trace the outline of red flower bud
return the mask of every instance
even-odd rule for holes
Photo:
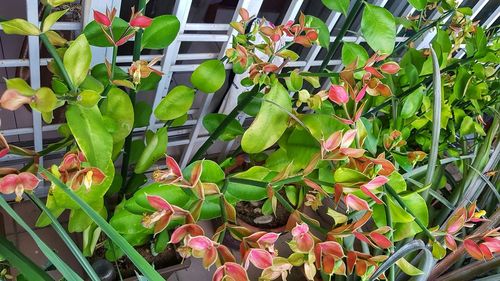
[[[140,15],[135,17],[130,21],[129,25],[133,27],[146,28],[150,26],[152,22],[152,19],[148,17]]]
[[[107,27],[111,26],[111,20],[104,14],[95,10],[94,11],[94,20],[98,23]]]

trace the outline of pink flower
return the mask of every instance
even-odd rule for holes
[[[16,110],[25,104],[29,104],[32,100],[32,98],[30,97],[25,96],[21,94],[17,91],[13,89],[7,89],[3,94],[0,99],[0,107],[4,108],[4,109],[12,111]]]
[[[194,257],[199,258],[203,258],[203,267],[208,268],[216,262],[217,256],[217,250],[214,244],[214,242],[205,236],[196,236],[189,239],[186,245],[187,247],[191,248],[191,252]]]
[[[364,210],[369,210],[370,208],[368,204],[365,200],[361,199],[355,195],[351,194],[347,194],[344,200],[346,205],[348,209],[353,209],[357,211]]]
[[[212,281],[221,281],[225,280],[240,281],[248,281],[249,279],[247,274],[244,268],[240,265],[236,263],[232,262],[226,262],[226,263],[218,268],[215,272],[213,276]]]
[[[264,269],[269,267],[272,266],[272,255],[267,251],[263,249],[255,248],[253,248],[249,250],[244,258],[245,269],[248,269],[250,263],[251,263],[256,267],[260,269]]]
[[[83,184],[88,191],[92,185],[98,185],[102,183],[106,177],[106,176],[101,170],[97,168],[92,167],[90,168],[85,168],[75,173],[71,181],[70,187],[74,190],[78,190],[81,186]]]
[[[297,226],[293,228],[291,232],[294,240],[299,251],[304,253],[308,253],[313,249],[314,245],[314,240],[312,236],[309,232],[309,228],[307,224],[303,223],[301,225],[297,224]]]
[[[23,192],[26,190],[30,191],[36,188],[40,181],[36,176],[27,172],[23,172],[19,174],[11,174],[7,175],[0,179],[0,193],[7,194],[15,193],[17,202],[21,201]]]
[[[316,267],[320,269],[327,274],[331,275],[335,272],[339,273],[340,272],[345,272],[345,264],[343,263],[338,267],[336,272],[335,266],[336,268],[335,263],[340,260],[344,257],[344,253],[342,248],[340,244],[334,241],[328,241],[322,242],[317,244],[314,251],[316,260]]]
[[[199,225],[195,224],[186,224],[177,228],[172,234],[170,243],[176,244],[180,242],[187,236],[200,236],[204,235],[204,231],[203,230]]]
[[[108,16],[98,11],[94,10],[94,20],[98,23],[107,27],[108,27],[111,25],[111,21],[108,17]]]
[[[133,27],[144,28],[146,28],[150,26],[152,22],[152,19],[148,17],[141,15],[137,15],[131,19],[129,24]]]
[[[386,62],[380,66],[380,70],[385,73],[390,74],[395,74],[400,70],[400,66],[395,62]]]
[[[339,105],[343,105],[347,103],[349,101],[349,97],[344,87],[337,85],[331,85],[328,96],[329,96],[329,99]]]
[[[154,225],[154,231],[155,235],[159,233],[165,229],[168,225],[172,218],[176,218],[178,217],[185,218],[187,223],[192,223],[194,220],[189,212],[185,210],[174,205],[173,206],[161,197],[153,195],[146,195],[147,199],[150,204],[157,211],[150,215],[146,215],[143,219],[142,223],[144,227],[149,228]]]

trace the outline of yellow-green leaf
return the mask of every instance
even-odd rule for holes
[[[7,89],[13,89],[20,93],[21,95],[30,97],[34,95],[35,94],[35,90],[29,85],[27,83],[24,79],[18,78],[14,78],[10,79],[5,79]]]
[[[224,83],[226,75],[224,64],[219,60],[207,60],[198,66],[193,73],[190,80],[193,85],[200,90],[206,93],[213,93],[220,89]]]
[[[394,17],[387,9],[369,4],[366,4],[363,13],[361,23],[361,31],[368,44],[374,51],[386,54],[390,54],[393,52],[396,35],[396,26]]]
[[[29,22],[23,19],[13,19],[6,21],[0,22],[1,27],[2,26],[3,30],[6,34],[25,35],[38,35],[41,33],[40,31],[36,26]]]
[[[68,73],[70,77],[71,81],[75,86],[79,86],[85,79],[89,70],[91,61],[91,53],[90,46],[84,34],[81,34],[72,42],[70,46],[66,51],[64,55],[63,62],[64,66]]]
[[[42,28],[42,32],[44,33],[48,31],[49,31],[53,24],[59,20],[68,10],[68,9],[64,10],[54,12],[47,16],[43,23]]]
[[[404,258],[402,258],[397,261],[396,260],[396,265],[406,274],[411,276],[415,276],[423,274],[423,273],[421,270],[414,266],[410,263]]]

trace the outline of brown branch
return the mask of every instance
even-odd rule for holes
[[[465,281],[474,279],[475,277],[485,273],[493,269],[500,267],[500,256],[496,256],[494,259],[486,261],[477,261],[446,274],[435,280],[438,281]]]
[[[435,280],[447,270],[463,256],[466,252],[463,244],[458,247],[456,251],[453,252],[449,255],[445,257],[442,261],[437,264],[431,273],[428,280]],[[500,208],[495,211],[495,212],[489,219],[489,220],[485,222],[475,230],[471,236],[476,237],[475,239],[479,238],[480,234],[484,233],[489,230],[497,226],[500,222]]]

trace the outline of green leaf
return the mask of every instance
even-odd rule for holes
[[[334,179],[336,183],[340,183],[345,186],[352,186],[361,183],[367,182],[371,179],[362,173],[352,169],[341,167],[337,169],[336,169],[334,173]]]
[[[167,149],[168,139],[167,127],[163,127],[158,130],[147,144],[146,147],[140,157],[134,171],[137,175],[143,173],[152,166],[154,162],[158,161],[159,159],[163,157]]]
[[[101,28],[100,24],[94,21],[92,21],[86,25],[83,31],[88,40],[89,44],[100,47],[111,47],[114,45],[108,41]],[[118,17],[115,17],[112,23],[112,29],[114,38],[120,38],[129,26],[129,23]]]
[[[93,220],[111,240],[123,250],[129,259],[137,268],[140,272],[150,280],[163,280],[163,278],[125,239],[109,224],[85,202],[80,198],[68,187],[53,175],[43,168],[40,168],[41,172],[52,182],[61,189],[77,203],[87,215],[91,217]],[[67,280],[82,280],[77,275],[74,279],[70,278]]]
[[[469,116],[465,116],[462,121],[461,125],[460,126],[460,136],[462,136],[463,137],[467,135],[475,132],[473,118]]]
[[[134,106],[134,128],[146,127],[149,123],[149,119],[151,115],[152,111],[152,108],[150,104],[144,101],[138,101]]]
[[[123,91],[118,88],[114,87],[109,90],[106,99],[102,103],[100,107],[103,116],[115,123],[114,127],[118,129],[113,131],[112,135],[114,143],[120,142],[126,138],[131,132],[133,128],[134,120],[134,109],[131,101],[129,96]]]
[[[164,49],[173,42],[179,31],[180,23],[176,16],[170,15],[163,15],[154,18],[150,26],[145,29],[143,34],[142,41],[142,48],[153,49]]]
[[[23,79],[19,78],[13,78],[11,79],[4,79],[7,87],[7,89],[13,89],[20,93],[21,95],[30,97],[34,95],[35,94],[35,90]]]
[[[225,141],[230,141],[243,134],[244,130],[240,123],[236,119],[232,119],[229,124],[229,125],[225,127],[223,132],[219,135],[218,139]],[[219,126],[222,121],[226,116],[225,114],[210,113],[206,115],[203,119],[203,125],[208,132],[211,133]]]
[[[80,34],[71,44],[64,54],[63,63],[66,70],[67,71],[72,83],[77,87],[84,81],[90,68],[91,59],[92,55],[91,53],[90,46],[84,34]]]
[[[101,63],[96,65],[92,68],[91,73],[92,77],[96,79],[100,82],[101,82],[103,86],[107,86],[109,83],[109,79],[106,66],[104,63]],[[123,79],[127,79],[129,77],[127,73],[119,67],[115,65],[114,70],[114,79],[123,80]],[[86,83],[84,81],[81,86]]]
[[[40,31],[36,26],[29,22],[23,19],[11,19],[13,20],[4,21],[0,22],[0,24],[2,27],[3,32],[7,34],[24,35],[38,35],[41,33]]]
[[[411,276],[415,276],[423,274],[423,271],[414,266],[410,263],[404,258],[400,258],[396,263],[397,266],[406,274]]]
[[[0,205],[13,220],[17,222],[30,236],[35,242],[42,252],[48,259],[57,269],[63,276],[66,280],[72,280],[83,281],[83,279],[76,273],[46,244],[40,238],[31,228],[4,199],[3,196],[0,196]],[[37,276],[38,274],[34,275]]]
[[[405,180],[401,174],[395,171],[394,172],[390,174],[388,178],[390,180],[386,183],[389,185],[398,193],[400,193],[407,190],[407,185]]]
[[[322,3],[331,10],[339,12],[347,16],[347,13],[349,8],[350,0],[322,0]]]
[[[402,107],[401,113],[401,117],[405,119],[415,117],[415,114],[419,109],[421,107],[424,95],[425,88],[424,87],[420,87],[416,89],[416,90],[406,97],[405,101]]]
[[[27,257],[23,254],[8,240],[4,236],[0,236],[0,249],[1,257],[9,262],[9,264],[16,268],[20,272],[29,277],[33,280],[48,281],[54,280],[44,271],[34,263],[31,259]],[[19,281],[19,275],[17,279]]]
[[[270,90],[264,97],[264,101],[269,101],[263,103],[257,116],[253,122],[243,135],[241,142],[242,150],[248,153],[258,153],[263,151],[271,146],[279,139],[286,129],[288,125],[288,119],[289,117],[287,112],[291,112],[292,108],[291,101],[287,90],[277,81],[275,81]]]
[[[154,114],[157,119],[164,121],[172,120],[180,117],[186,114],[190,108],[194,100],[195,90],[184,85],[180,85],[175,87],[163,98],[155,109]]]
[[[324,22],[320,19],[316,17],[308,15],[307,15],[305,20],[306,24],[304,24],[308,27],[316,29],[318,33],[318,41],[320,46],[327,49],[329,48],[330,40],[330,32],[328,28]]]
[[[229,180],[227,188],[227,192],[240,200],[247,201],[254,201],[261,200],[267,198],[267,192],[266,188],[259,187],[251,184],[239,183]],[[260,166],[254,166],[247,170],[247,171],[236,174],[232,177],[241,179],[245,179],[257,181],[261,181],[265,179],[269,174],[270,170],[264,167]]]
[[[190,179],[192,170],[198,162],[202,161],[202,173],[199,179],[203,182],[218,183],[223,181],[225,177],[225,173],[216,162],[209,160],[197,160],[189,165],[185,168],[184,168],[182,172],[185,178]]]
[[[424,10],[426,6],[427,2],[427,0],[408,0],[409,3],[416,9],[420,11]]]
[[[58,102],[57,97],[51,89],[47,87],[41,87],[41,88],[35,91],[34,100],[31,104],[32,107],[41,112],[50,112],[56,108]]]
[[[225,81],[226,77],[226,72],[223,63],[219,60],[207,60],[198,66],[192,74],[190,80],[194,87],[208,94],[213,93],[220,89],[223,85]]]
[[[134,193],[133,197],[126,201],[125,208],[131,212],[136,213],[142,215],[146,211],[152,211],[155,209],[150,206],[149,202],[146,197],[146,195],[155,195],[163,198],[171,204],[184,208],[191,198],[179,187],[172,185],[167,185],[158,183],[154,183],[144,187],[140,189]]]
[[[343,43],[341,59],[342,57],[342,64],[345,66],[349,65],[355,61],[356,61],[357,58],[357,67],[359,67],[364,66],[366,62],[368,59],[368,54],[366,50],[360,45],[352,42],[345,42]]]
[[[390,54],[393,52],[396,35],[396,24],[393,16],[387,9],[369,4],[366,4],[363,13],[361,23],[361,31],[369,46],[375,51],[384,54]]]
[[[247,104],[243,109],[242,111],[247,114],[253,117],[257,115],[262,104],[262,100],[264,96],[264,94],[260,92],[259,92],[255,94],[254,95],[251,101],[247,103]],[[245,100],[246,96],[251,95],[253,95],[253,93],[249,91],[250,92],[244,92],[239,95],[237,99],[238,99],[238,103],[241,103],[242,100]]]
[[[69,105],[66,114],[66,118],[71,131],[75,138],[80,148],[84,153],[89,163],[94,167],[105,169],[110,162],[113,144],[113,139],[104,126],[104,123],[101,114],[96,106],[92,108],[86,108],[76,105]]]
[[[42,33],[43,31],[43,33],[47,32],[51,28],[53,24],[59,20],[68,10],[68,9],[64,10],[58,11],[52,13],[46,17],[43,23]]]

